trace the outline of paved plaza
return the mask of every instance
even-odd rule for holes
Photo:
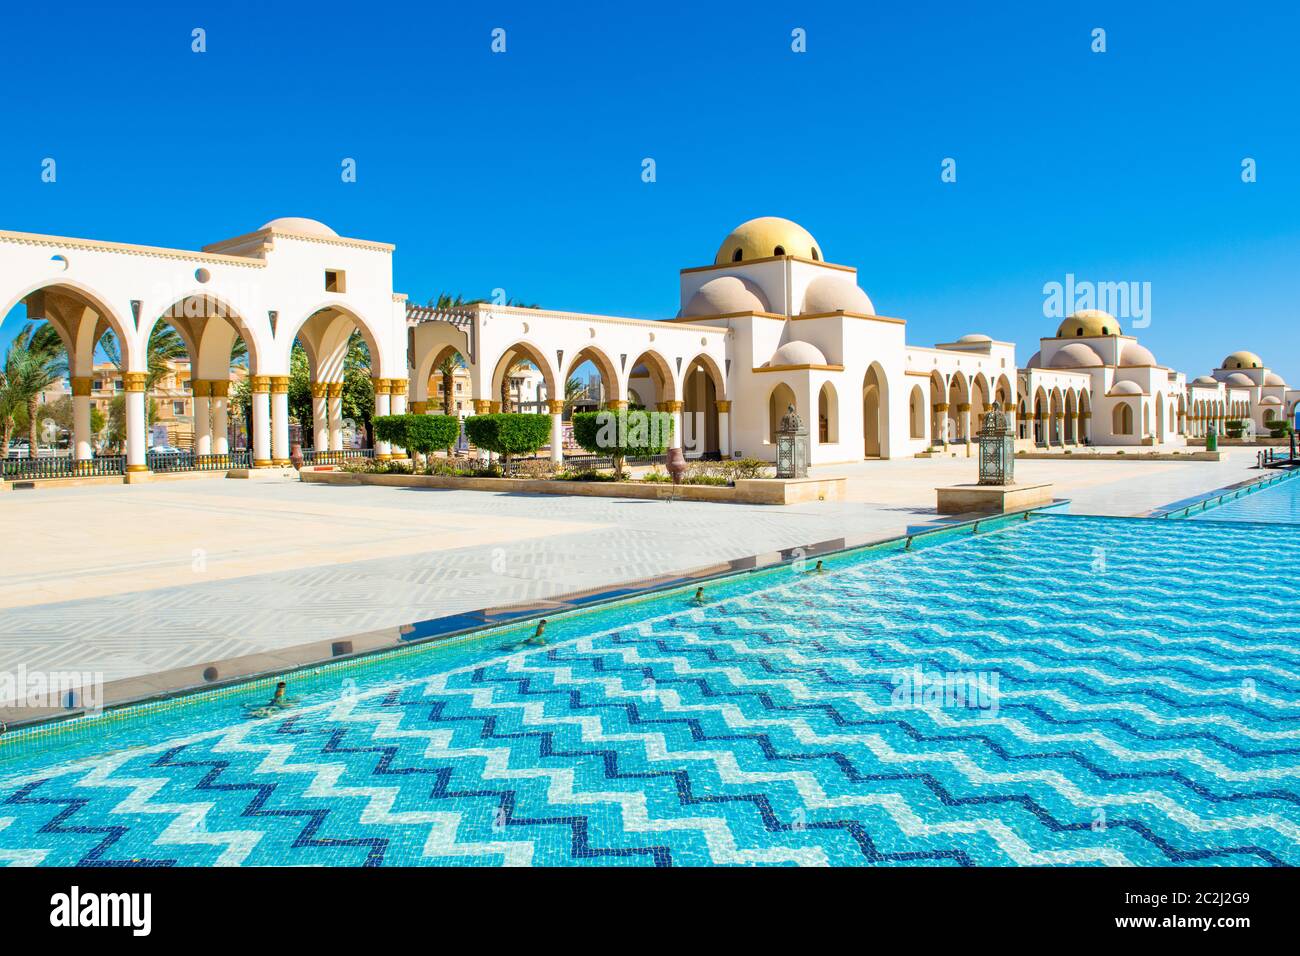
[[[847,475],[849,500],[779,507],[438,490],[208,479],[135,485],[13,491],[0,495],[4,546],[0,553],[0,668],[98,671],[111,681],[269,651],[486,607],[546,598],[688,570],[819,541],[887,537],[936,522],[934,486],[974,480],[973,458],[866,462],[814,471]],[[1225,462],[1027,461],[1016,464],[1020,481],[1055,481],[1057,497],[1070,498],[1075,513],[1133,515],[1257,475],[1252,452],[1238,452]]]

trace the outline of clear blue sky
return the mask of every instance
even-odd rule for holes
[[[1042,285],[1072,272],[1082,279],[1152,283],[1151,327],[1139,333],[1161,362],[1200,375],[1237,347],[1259,351],[1273,367],[1300,383],[1300,317],[1294,292],[1300,265],[1297,4],[1044,3],[782,4],[420,5],[310,3],[6,4],[0,14],[5,80],[0,168],[0,228],[194,248],[290,214],[322,219],[343,234],[396,243],[396,287],[419,301],[441,290],[484,296],[493,289],[550,307],[648,317],[675,313],[679,268],[708,263],[730,227],[755,215],[786,215],[809,228],[831,261],[855,265],[879,312],[907,318],[909,342],[929,345],[973,330],[1020,342],[1022,363],[1055,326],[1042,315]],[[1258,183],[1241,183],[1242,157],[1258,160]],[[58,183],[40,182],[42,158],[58,160]],[[207,29],[208,53],[190,52],[192,28]],[[358,183],[340,182],[342,158],[357,159]],[[490,53],[492,28],[507,30],[507,53]],[[957,159],[957,183],[940,182],[942,158]],[[1107,30],[1107,53],[1090,52],[1092,28]],[[793,28],[807,30],[807,54],[790,51]],[[642,158],[656,159],[657,183],[641,182]],[[0,332],[7,341],[22,314],[18,309]]]

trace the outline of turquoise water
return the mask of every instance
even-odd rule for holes
[[[1290,475],[1270,487],[1245,495],[1188,517],[1194,520],[1248,522],[1300,525],[1300,475]]]
[[[526,628],[294,678],[295,707],[270,719],[248,719],[242,707],[268,697],[265,687],[91,724],[62,738],[2,737],[0,764],[0,860],[21,865],[279,865],[1114,864],[1271,865],[1300,863],[1300,611],[1268,569],[1297,566],[1300,534],[1294,527],[1141,520],[1046,516],[978,534],[927,539],[938,544],[838,556],[818,575],[782,568],[710,585],[702,608],[684,592],[551,620],[546,647],[518,647]]]

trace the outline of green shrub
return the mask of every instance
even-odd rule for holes
[[[471,442],[477,447],[503,455],[508,460],[511,455],[534,453],[549,441],[551,430],[551,420],[550,415],[509,413],[470,416],[465,419],[466,432]]]
[[[606,454],[613,458],[616,478],[622,478],[625,459],[630,456],[647,457],[663,454],[669,447],[673,434],[673,416],[666,412],[651,412],[636,410],[605,411],[576,413],[572,419],[574,439],[580,447],[593,454]]]
[[[573,471],[563,471],[556,474],[554,479],[564,481],[607,482],[619,480],[617,475],[588,469]]]
[[[419,414],[377,416],[373,421],[374,432],[377,440],[388,442],[412,452],[427,454],[452,446],[458,437],[460,429],[459,419],[454,416]]]

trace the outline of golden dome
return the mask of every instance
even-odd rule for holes
[[[1254,353],[1245,350],[1235,352],[1225,358],[1221,367],[1227,369],[1260,368],[1264,366],[1261,357]]]
[[[728,235],[719,249],[715,259],[717,265],[785,255],[791,255],[821,261],[823,256],[812,235],[796,223],[779,217],[760,217],[741,224]]]
[[[1057,338],[1094,337],[1123,334],[1118,321],[1112,314],[1100,310],[1091,309],[1078,311],[1065,319],[1058,328]]]

